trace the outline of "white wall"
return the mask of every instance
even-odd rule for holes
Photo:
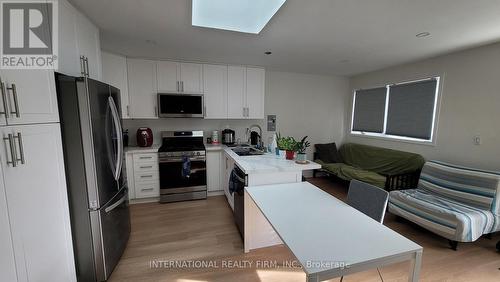
[[[350,112],[352,108],[352,94],[355,89],[363,88],[436,75],[442,76],[443,82],[440,111],[437,126],[436,145],[432,146],[366,138],[346,134],[344,141],[360,143],[420,153],[427,159],[434,159],[481,168],[500,171],[500,44],[494,44],[414,63],[356,76],[350,79],[350,90],[346,114],[346,129],[350,127]],[[475,135],[480,135],[482,139],[482,145],[474,145],[473,139]]]
[[[298,139],[308,134],[311,144],[334,141],[340,142],[343,138],[344,128],[344,106],[347,102],[347,96],[349,85],[348,78],[305,74],[267,71],[266,80],[265,115],[273,114],[277,116],[277,129],[283,135],[289,135]],[[171,119],[143,120],[124,120],[124,127],[129,130],[131,145],[135,144],[135,133],[138,127],[145,126],[150,127],[153,131],[155,143],[160,143],[160,132],[171,130],[204,130],[206,136],[210,136],[212,130],[219,130],[219,132],[227,126],[236,131],[236,137],[244,141],[246,128],[253,124],[260,124],[264,132],[264,142],[268,144],[268,138],[275,132],[267,132],[266,120],[215,120],[193,119]],[[308,153],[311,158],[313,149],[309,148]]]

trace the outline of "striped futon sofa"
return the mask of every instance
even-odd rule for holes
[[[480,236],[500,230],[500,174],[496,173],[467,168],[435,161],[430,161],[425,163],[420,176],[417,189],[404,190],[390,192],[389,207],[389,212],[413,222],[437,234],[450,240],[451,247],[456,250],[457,242],[471,242],[477,240]]]

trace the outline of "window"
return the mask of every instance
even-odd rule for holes
[[[410,82],[400,83],[377,88],[369,89],[357,90],[354,95],[352,123],[351,133],[356,134],[425,142],[432,142],[434,129],[439,81],[439,77],[433,77],[428,79]]]

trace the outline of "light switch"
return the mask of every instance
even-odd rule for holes
[[[482,143],[481,137],[480,135],[476,135],[475,137],[474,135],[474,144],[477,145],[481,145]]]
[[[267,131],[273,132],[276,131],[276,115],[268,115],[267,118]]]

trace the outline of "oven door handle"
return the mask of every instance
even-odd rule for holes
[[[233,171],[233,176],[240,182],[245,184],[246,186],[246,180],[238,175],[237,173]]]
[[[190,170],[190,174],[198,173],[199,172],[206,171],[206,168],[195,168],[197,169],[192,169]]]
[[[183,162],[183,159],[181,158],[160,158],[159,162],[162,163],[179,163]],[[195,157],[193,158],[189,158],[190,161],[206,161],[206,158],[204,157]]]

